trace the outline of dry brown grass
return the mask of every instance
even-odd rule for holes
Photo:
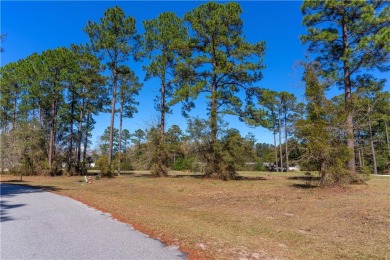
[[[75,199],[109,213],[120,220],[131,224],[142,231],[173,245],[178,245],[189,254],[190,259],[236,259],[240,258],[257,259],[390,259],[390,177],[374,177],[365,185],[351,186],[344,188],[308,188],[302,174],[296,173],[241,173],[248,176],[257,177],[256,180],[223,181],[199,179],[195,176],[178,175],[174,177],[158,179],[150,178],[143,174],[135,175],[125,175],[111,179],[94,180],[92,185],[78,182],[83,177],[25,177],[25,184],[57,187],[55,192]],[[2,181],[9,181],[18,177],[2,176]]]

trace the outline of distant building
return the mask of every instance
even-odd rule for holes
[[[301,171],[301,169],[299,165],[293,165],[295,166],[290,166],[288,167],[288,171]]]

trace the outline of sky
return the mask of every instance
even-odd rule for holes
[[[68,47],[72,44],[82,44],[90,41],[83,30],[89,20],[98,22],[106,9],[117,5],[122,8],[127,16],[133,16],[136,20],[138,34],[143,32],[142,24],[143,20],[156,18],[161,13],[167,11],[175,12],[179,17],[183,17],[185,13],[206,2],[188,1],[108,1],[88,2],[74,1],[1,1],[1,34],[7,34],[6,38],[2,44],[5,52],[1,53],[1,66],[25,58],[35,52],[40,53],[46,50],[61,47]],[[300,43],[299,35],[305,34],[306,30],[301,24],[302,18],[300,10],[301,1],[239,1],[243,11],[242,17],[244,26],[243,34],[248,42],[254,43],[261,41],[266,41],[266,48],[264,60],[266,67],[263,71],[263,79],[254,85],[278,91],[287,91],[296,95],[298,101],[303,101],[302,69],[296,66],[299,60],[304,60],[306,52],[306,47]],[[144,73],[142,69],[142,63],[130,61],[126,63],[135,71],[144,85],[137,99],[139,103],[138,112],[133,118],[124,120],[124,129],[128,129],[131,133],[140,128],[145,130],[158,120],[158,112],[156,112],[153,100],[158,94],[159,84],[157,80],[144,81]],[[250,127],[243,123],[233,116],[226,116],[225,120],[229,121],[229,127],[238,129],[243,137],[252,132],[259,143],[273,143],[273,136],[269,130],[259,127]],[[96,144],[98,136],[102,134],[104,129],[109,126],[110,114],[101,113],[95,118],[96,122],[91,141]],[[167,125],[178,124],[184,132],[186,128],[186,119],[180,114],[180,105],[173,107],[173,113],[167,116]],[[191,116],[197,116],[201,118],[208,118],[205,111],[206,101],[201,99],[196,101],[196,108],[191,112]],[[115,125],[120,125],[117,117]]]

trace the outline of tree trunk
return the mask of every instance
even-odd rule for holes
[[[120,115],[119,123],[120,121],[119,132],[119,140],[118,147],[119,145],[118,156],[118,165],[117,174],[120,175],[121,171],[121,152],[122,146],[121,148],[122,136],[122,132],[123,114],[123,106],[124,100],[121,100],[120,111]]]
[[[85,133],[84,141],[83,156],[83,160],[85,163],[86,159],[87,150],[88,142],[89,127],[89,123],[90,117],[91,116],[89,111],[87,111],[86,116]]]
[[[213,80],[211,98],[210,122],[211,132],[210,154],[211,158],[210,159],[210,168],[208,173],[205,173],[210,176],[215,174],[219,174],[219,170],[217,167],[217,163],[216,146],[215,148],[217,141],[217,114],[216,93],[216,83],[214,78]]]
[[[164,148],[165,136],[165,123],[166,103],[165,105],[166,97],[166,88],[165,79],[163,76],[161,86],[161,95],[160,114],[161,118],[160,119],[160,132],[158,137],[158,141],[156,149],[157,149],[156,159],[157,163],[156,170],[155,174],[159,177],[164,177],[168,175],[166,168],[167,161],[165,147]]]
[[[286,113],[284,119],[285,133],[285,147],[286,163],[286,172],[288,172],[289,168],[289,163],[288,146],[288,135],[287,120],[287,116]]]
[[[82,124],[84,113],[85,105],[85,101],[83,97],[82,102],[82,107],[80,113],[79,119],[78,132],[78,143],[77,160],[77,167],[79,171],[81,168],[81,153],[82,135]]]
[[[56,98],[55,98],[52,103],[52,114],[50,131],[49,146],[49,152],[48,157],[50,174],[54,176],[53,162],[55,151],[55,130],[56,124],[57,106],[57,102]]]
[[[70,135],[68,153],[68,170],[70,174],[71,176],[72,174],[71,170],[72,166],[73,148],[73,126],[74,122],[73,118],[74,114],[74,90],[72,93],[71,110],[70,118],[71,122],[70,123]]]
[[[358,151],[359,165],[361,171],[363,168],[362,159],[361,154],[361,150],[362,149],[358,148]]]
[[[125,136],[124,140],[123,145],[124,143],[124,148],[123,149],[125,154],[127,151],[127,144],[128,140]]]
[[[362,137],[360,133],[361,132],[358,132],[357,139],[357,152],[359,167],[360,171],[364,170],[363,169],[362,156],[361,148],[362,150],[361,146],[362,142],[363,142]]]
[[[164,143],[165,127],[165,91],[166,85],[165,87],[165,82],[163,82],[161,86],[161,112],[160,129],[160,144],[162,144]],[[162,80],[164,81],[164,79]]]
[[[351,96],[351,85],[352,87],[350,76],[350,72],[349,57],[344,57],[343,68],[344,75],[343,78],[345,90],[345,109],[347,114],[346,123],[347,145],[351,153],[351,157],[348,163],[348,168],[351,173],[356,173],[355,163],[354,146],[354,141],[353,120]],[[348,30],[347,25],[343,18],[342,23],[343,45],[343,56],[347,55],[349,48]]]
[[[15,130],[16,128],[16,122],[17,106],[17,86],[18,85],[14,84],[15,90],[15,96],[13,102],[13,107],[12,124],[12,129]]]
[[[377,165],[375,151],[374,143],[372,133],[372,129],[370,117],[368,117],[369,123],[370,142],[372,155],[373,163],[373,172],[376,176],[378,174],[377,169]]]
[[[275,161],[276,171],[279,172],[278,165],[278,154],[277,149],[276,136],[276,132],[275,130],[273,134],[274,136],[274,145]]]
[[[279,150],[280,154],[281,168],[281,172],[283,172],[283,158],[282,149],[283,151],[282,146],[282,134],[281,119],[279,114],[279,130],[278,128],[279,132]]]
[[[114,126],[115,110],[116,98],[117,82],[116,69],[114,69],[113,74],[113,84],[112,97],[111,112],[110,131],[109,142],[109,146],[108,163],[111,170],[112,163],[113,151],[113,144]]]

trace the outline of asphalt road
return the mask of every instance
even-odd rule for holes
[[[0,184],[1,192],[0,259],[4,260],[9,259],[105,259],[186,259],[185,255],[176,248],[166,246],[161,242],[135,230],[130,226],[115,220],[108,215],[66,197],[36,189],[9,184]]]

